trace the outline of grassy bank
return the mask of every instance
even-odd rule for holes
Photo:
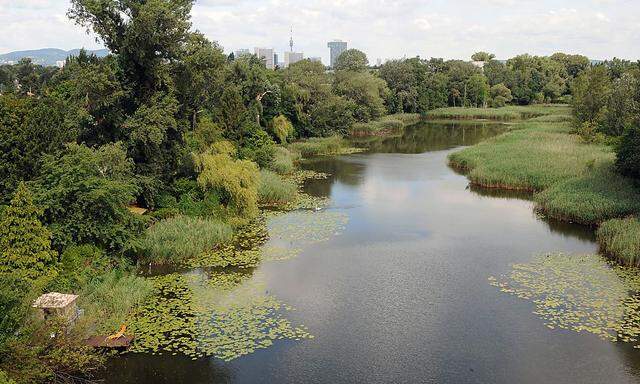
[[[456,107],[440,108],[428,112],[426,116],[430,119],[484,119],[504,121],[520,120],[552,115],[557,116],[568,116],[570,112],[569,107],[564,105],[534,105],[530,106],[510,106],[499,108],[472,108]]]
[[[611,148],[605,145],[583,143],[577,135],[571,134],[570,111],[567,107],[535,107],[507,107],[496,113],[509,117],[511,112],[518,112],[520,116],[511,131],[450,155],[449,159],[452,166],[466,172],[472,184],[485,187],[535,192],[534,199],[538,211],[553,219],[590,225],[601,225],[598,231],[598,240],[604,252],[628,265],[637,265],[640,257],[640,225],[636,219],[618,219],[640,213],[640,188],[631,181],[615,172],[613,165],[615,156]],[[479,116],[476,110],[461,112],[456,116]],[[534,116],[523,121],[522,116]],[[487,114],[496,114],[494,110]]]
[[[604,222],[599,228],[597,232],[597,238],[601,248],[602,252],[623,262],[624,264],[636,266],[640,266],[640,221],[636,218],[627,218],[623,219],[614,219]]]
[[[352,126],[349,132],[350,136],[360,137],[365,136],[375,136],[388,135],[396,133],[401,133],[404,127],[417,123],[421,120],[421,114],[403,113],[401,114],[396,114],[384,116],[380,119],[366,123],[357,123]]]

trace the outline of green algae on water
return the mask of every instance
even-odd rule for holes
[[[532,302],[536,308],[534,313],[539,316],[550,329],[558,328],[594,334],[605,340],[635,343],[635,348],[640,348],[638,343],[640,332],[640,270],[616,265],[597,255],[548,254],[535,257],[530,263],[516,264],[510,273],[499,278],[489,277],[490,284],[497,287],[502,291]]]
[[[207,356],[212,356],[228,361],[253,352],[258,349],[270,347],[276,340],[299,340],[313,338],[303,325],[295,326],[285,317],[285,312],[293,310],[273,296],[265,293],[265,286],[255,274],[245,271],[216,271],[209,273],[202,271],[186,274],[173,274],[153,278],[156,292],[151,298],[132,318],[130,329],[136,336],[130,352],[158,354],[182,354],[195,359]]]

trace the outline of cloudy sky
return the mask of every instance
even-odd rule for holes
[[[334,39],[347,40],[350,46],[365,51],[371,60],[419,55],[423,57],[468,58],[474,51],[487,50],[496,54],[498,58],[507,58],[520,53],[546,55],[558,51],[583,54],[595,59],[618,57],[636,60],[640,58],[640,0],[457,0],[309,0],[303,1],[281,0],[197,0],[192,13],[194,27],[220,43],[227,51],[258,46],[272,47],[281,52],[288,48],[289,30],[293,26],[295,49],[305,52],[305,56],[322,56],[324,63],[328,61],[327,41]],[[65,17],[68,0],[0,0],[0,53],[18,50],[51,47],[69,49],[81,47],[97,48],[101,45]]]

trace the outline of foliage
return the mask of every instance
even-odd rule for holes
[[[611,81],[608,75],[606,68],[602,66],[596,66],[585,71],[578,76],[573,83],[572,92],[572,105],[575,118],[579,123],[588,122],[598,123],[603,117],[604,112],[603,110],[607,104],[608,99],[611,87]]]
[[[293,183],[283,179],[276,173],[266,170],[262,170],[260,174],[260,183],[258,189],[259,200],[262,204],[271,205],[275,205],[287,203],[293,201],[297,196],[297,186]]]
[[[133,164],[120,144],[109,144],[93,150],[83,145],[71,144],[59,156],[49,156],[44,159],[41,173],[35,184],[38,202],[44,207],[44,218],[53,234],[53,243],[56,248],[61,249],[74,243],[91,243],[112,251],[123,250],[131,240],[142,231],[143,220],[128,211],[127,207],[135,198],[138,189],[132,175]]]
[[[405,126],[415,124],[421,120],[421,115],[417,114],[402,113],[402,114],[387,115],[377,120],[366,123],[358,123],[354,124],[349,133],[353,136],[379,135],[384,134],[397,133],[403,130]]]
[[[224,141],[215,143],[209,151],[195,156],[196,167],[199,172],[197,180],[199,185],[206,191],[215,191],[222,201],[231,211],[241,217],[250,218],[254,217],[258,214],[257,203],[257,191],[259,180],[259,173],[256,164],[247,160],[236,160],[231,156],[235,156],[235,150],[229,142]]]
[[[202,253],[230,240],[232,233],[231,227],[227,224],[214,219],[200,218],[195,218],[184,216],[176,216],[159,222],[149,228],[141,241],[141,248],[144,255],[144,259],[154,263],[160,264],[172,262],[181,262],[187,259],[195,257]]]
[[[604,253],[616,259],[626,265],[635,266],[639,266],[640,262],[640,222],[635,216],[623,219],[614,219],[606,221],[600,225],[597,231],[597,237],[600,247]]]
[[[495,55],[493,54],[482,51],[473,54],[471,57],[472,60],[475,61],[487,62],[495,58]]]
[[[640,126],[632,128],[628,129],[622,137],[617,149],[617,156],[616,165],[621,174],[637,179],[640,179]]]
[[[284,115],[279,115],[272,120],[272,129],[279,141],[283,144],[287,142],[287,138],[291,137],[293,135],[294,131],[293,125],[291,123]]]
[[[348,49],[340,54],[336,59],[334,67],[335,71],[351,71],[358,72],[365,71],[369,62],[367,58],[365,53],[356,49]]]
[[[0,384],[16,384],[14,380],[11,379],[5,372],[0,370]]]
[[[365,122],[381,117],[385,111],[384,101],[389,91],[385,81],[367,72],[361,72],[341,71],[336,74],[334,84],[334,91],[339,95],[352,102],[354,106],[353,115],[356,121]]]
[[[8,273],[15,273],[30,279],[49,279],[55,276],[56,272],[55,267],[58,255],[51,247],[51,233],[43,226],[38,217],[40,212],[33,202],[31,193],[22,182],[18,187],[10,205],[4,210],[2,219],[0,223],[0,275]]]
[[[491,106],[496,108],[503,107],[513,99],[510,89],[506,87],[502,82],[491,87],[489,92],[491,99],[491,103],[490,101]]]
[[[60,257],[59,272],[57,277],[51,289],[58,292],[77,292],[80,288],[84,287],[97,277],[107,272],[112,268],[112,264],[106,255],[104,251],[92,245],[87,244],[85,245],[73,245],[65,249]]]

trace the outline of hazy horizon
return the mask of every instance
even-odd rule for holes
[[[492,52],[501,60],[523,53],[548,55],[558,51],[582,54],[596,60],[616,57],[635,60],[640,57],[634,47],[640,39],[640,25],[634,19],[640,12],[640,3],[627,0],[547,1],[486,0],[450,2],[441,0],[429,1],[383,1],[344,0],[295,2],[284,0],[256,1],[248,0],[230,1],[196,0],[192,13],[193,27],[221,45],[227,53],[243,48],[273,47],[279,54],[287,50],[291,27],[293,26],[294,50],[304,52],[305,57],[319,56],[327,64],[329,53],[326,43],[334,39],[346,40],[351,48],[357,48],[365,52],[373,64],[379,59],[421,56],[451,59],[469,59],[472,53],[481,50]],[[0,53],[45,48],[73,49],[78,48],[99,49],[104,47],[65,16],[70,1],[22,0],[17,4],[10,0],[0,0]]]

